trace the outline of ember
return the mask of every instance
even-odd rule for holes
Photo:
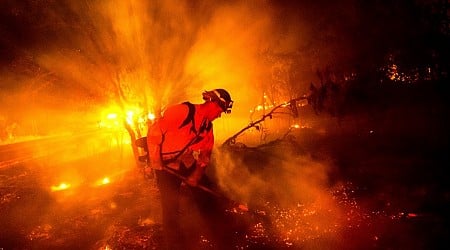
[[[53,191],[60,191],[65,190],[71,187],[71,185],[67,183],[62,182],[61,184],[60,182],[60,184],[56,186],[52,186],[51,189]]]
[[[102,179],[97,181],[96,184],[98,186],[110,184],[111,180],[110,182],[110,178],[106,177],[105,177]]]

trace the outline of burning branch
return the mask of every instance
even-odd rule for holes
[[[236,141],[236,138],[246,131],[247,130],[253,127],[257,128],[257,125],[264,121],[267,117],[272,118],[275,111],[279,109],[280,108],[289,106],[292,112],[292,115],[296,117],[298,114],[297,106],[296,106],[298,101],[303,100],[309,98],[306,96],[296,98],[292,99],[288,102],[280,104],[272,108],[268,113],[264,115],[258,120],[254,121],[229,138],[222,144],[222,147],[234,145]]]

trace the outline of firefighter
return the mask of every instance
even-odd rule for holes
[[[168,107],[161,118],[149,127],[147,138],[147,142],[149,161],[151,167],[155,173],[157,186],[160,192],[162,209],[163,229],[166,245],[170,249],[188,249],[185,243],[192,239],[184,240],[182,236],[186,235],[181,229],[179,212],[180,190],[182,183],[186,183],[191,190],[195,200],[200,207],[200,213],[202,213],[202,206],[206,214],[212,205],[208,203],[205,210],[205,200],[200,194],[201,190],[197,187],[207,185],[208,180],[205,174],[205,170],[209,163],[214,144],[213,121],[224,113],[230,113],[233,103],[230,95],[225,89],[215,89],[210,91],[206,91],[202,93],[204,104],[194,104],[187,102]]]

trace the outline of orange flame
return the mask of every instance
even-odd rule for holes
[[[60,191],[68,189],[72,186],[71,185],[67,183],[63,182],[62,181],[59,185],[55,186],[51,186],[51,190],[54,192],[56,191]]]
[[[110,184],[111,182],[110,178],[108,177],[104,177],[104,178],[99,180],[96,182],[96,186],[100,186]]]

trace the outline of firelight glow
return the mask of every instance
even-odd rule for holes
[[[53,192],[58,191],[60,191],[68,189],[72,186],[71,185],[67,183],[63,182],[60,183],[60,184],[56,186],[52,186],[51,189]]]
[[[111,113],[107,115],[107,119],[109,119],[114,120],[112,119],[117,119],[117,117],[118,117],[116,113]]]
[[[104,178],[97,181],[96,184],[98,186],[106,185],[111,183],[111,182],[110,178],[106,177],[104,177]]]
[[[148,119],[152,121],[155,120],[156,116],[152,113],[149,113],[147,117],[148,117]]]

